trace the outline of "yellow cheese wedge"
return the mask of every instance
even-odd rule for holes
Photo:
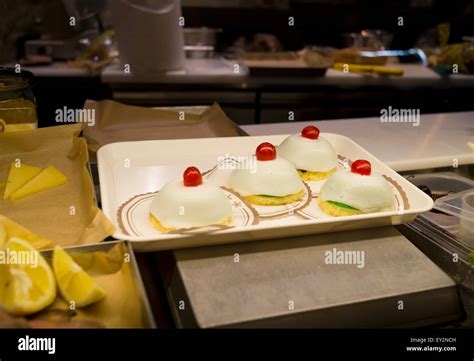
[[[11,200],[17,200],[36,193],[67,183],[67,177],[57,169],[53,166],[48,166],[35,177],[25,184],[20,188],[13,193],[10,197]]]
[[[37,175],[42,171],[42,168],[36,167],[21,163],[19,167],[17,167],[14,161],[11,165],[3,199],[5,200],[9,199],[12,193],[13,193]]]

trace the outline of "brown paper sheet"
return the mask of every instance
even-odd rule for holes
[[[193,138],[224,136],[238,136],[239,134],[234,123],[229,119],[216,102],[208,109],[201,114],[195,114],[185,111],[183,120],[183,114],[176,110],[169,110],[125,105],[111,100],[95,101],[87,100],[83,109],[95,109],[95,126],[85,126],[84,135],[87,139],[90,151],[96,151],[100,146],[114,142],[162,139]]]
[[[0,214],[4,215],[42,237],[49,239],[56,244],[63,246],[97,243],[114,233],[114,227],[100,209],[95,205],[93,185],[91,177],[87,167],[88,157],[88,152],[86,140],[78,136],[84,126],[80,124],[67,125],[36,129],[30,131],[12,132],[0,134],[0,182],[7,180],[10,164],[18,158],[24,163],[44,168],[52,164],[67,176],[68,180],[67,184],[44,191],[15,201],[5,201],[0,196]],[[3,195],[4,187],[0,187],[0,194]]]

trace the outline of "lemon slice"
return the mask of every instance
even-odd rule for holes
[[[64,299],[69,302],[74,302],[75,307],[84,307],[98,301],[104,297],[105,293],[95,282],[92,277],[87,274],[60,246],[55,246],[53,254],[53,267],[60,292]]]
[[[54,300],[56,296],[56,284],[53,272],[48,264],[38,251],[31,246],[29,242],[16,237],[11,237],[2,251],[3,261],[0,265],[0,305],[13,315],[25,315],[35,313],[50,305]]]

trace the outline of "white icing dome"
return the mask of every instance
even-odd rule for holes
[[[229,201],[225,193],[219,186],[205,181],[201,184],[197,186],[185,186],[182,179],[168,183],[164,186],[153,199],[149,209],[151,213],[165,228],[180,228],[201,227],[219,223],[232,215],[232,209]]]
[[[303,184],[294,166],[288,161],[282,158],[278,157],[274,159],[262,161],[256,160],[256,165],[255,169],[237,169],[232,172],[229,183],[232,188],[243,196],[258,195],[265,195],[283,197],[291,194],[295,194],[303,190]]]
[[[288,160],[298,169],[314,172],[327,172],[336,167],[337,165],[337,155],[331,144],[325,139],[321,137],[317,139],[311,139],[304,137],[300,134],[294,134],[287,137],[278,147],[278,155]]]
[[[326,182],[321,186],[320,197],[322,201],[333,201],[343,203],[356,208],[365,213],[384,210],[392,210],[394,206],[394,194],[392,188],[382,176],[378,175],[362,175],[348,171],[338,171],[329,177]]]

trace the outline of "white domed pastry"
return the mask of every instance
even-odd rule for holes
[[[357,160],[352,164],[351,171],[339,171],[330,176],[321,188],[319,199],[319,207],[326,213],[333,216],[344,216],[358,214],[394,210],[395,200],[393,191],[386,179],[379,175],[371,175],[371,166],[369,162],[365,160]]]
[[[202,227],[217,224],[229,225],[232,219],[232,209],[229,201],[224,191],[217,185],[202,180],[202,176],[199,170],[195,167],[188,167],[183,174],[183,179],[177,180],[166,184],[157,194],[153,199],[150,206],[150,218],[153,225],[159,230],[165,233],[181,228]]]
[[[292,163],[295,167],[303,180],[316,181],[324,179],[330,176],[336,170],[337,164],[337,155],[332,145],[325,139],[319,136],[319,128],[312,126],[307,126],[302,130],[301,134],[293,134],[286,138],[278,147],[278,154]]]
[[[262,205],[282,205],[296,202],[302,199],[304,194],[303,190],[304,186],[296,170],[291,163],[284,159],[277,156],[275,147],[269,143],[262,143],[257,147],[256,156],[255,169],[235,169],[230,176],[230,186],[248,201],[255,204]]]

